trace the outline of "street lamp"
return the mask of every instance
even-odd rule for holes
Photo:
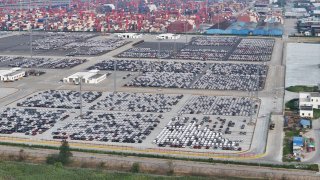
[[[82,120],[83,115],[82,108],[82,81],[83,77],[82,76],[78,76],[79,86],[80,86],[79,91],[80,94],[79,98],[80,104],[80,117]]]
[[[158,60],[160,60],[160,50],[161,52],[160,43],[161,39],[159,37],[158,42]]]
[[[177,38],[176,34],[176,30],[174,30],[174,57],[176,60],[176,52],[177,54],[176,45],[176,36]]]
[[[117,65],[117,61],[115,58],[114,63],[114,77],[113,75],[114,79],[114,93],[116,93],[116,77]]]
[[[33,41],[32,37],[33,39],[32,34],[32,26],[30,22],[30,57],[32,58],[33,54],[32,41]],[[29,2],[29,13],[31,13],[32,15],[31,10],[31,0]]]

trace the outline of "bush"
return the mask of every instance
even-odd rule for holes
[[[313,109],[313,115],[314,117],[312,118],[316,119],[320,118],[320,109]]]
[[[100,162],[97,167],[98,169],[102,169],[106,167],[106,163],[104,162]]]
[[[288,109],[293,110],[298,110],[299,108],[298,109],[299,104],[298,106],[299,102],[299,100],[297,99],[293,99],[285,103],[285,107]]]
[[[291,86],[285,89],[288,91],[295,92],[315,92],[319,91],[318,87],[316,86],[308,86],[298,85],[296,86]]]
[[[55,168],[59,169],[63,168],[63,166],[61,162],[55,162],[54,165]]]
[[[25,161],[27,158],[27,156],[23,149],[22,148],[19,152],[18,161]]]
[[[56,154],[51,154],[53,155],[49,155],[46,159],[46,163],[49,164],[53,165],[57,162],[59,162],[59,156]]]
[[[172,160],[171,160],[169,161],[168,162],[168,170],[167,174],[168,176],[172,176],[174,173],[174,168]]]
[[[135,162],[136,163],[133,163],[131,168],[131,172],[135,173],[139,173],[140,169],[140,167],[139,163]]]

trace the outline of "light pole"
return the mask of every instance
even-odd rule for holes
[[[30,56],[32,59],[33,55],[33,50],[32,43],[33,39],[32,34],[32,27],[30,27],[30,41],[29,39],[30,43]]]
[[[82,120],[83,115],[82,108],[83,108],[82,103],[82,78],[83,80],[82,76],[78,76],[80,88],[79,89],[80,96],[79,94],[80,108],[80,117]]]
[[[158,39],[158,59],[160,62],[160,50],[161,52],[160,43],[161,39]]]
[[[187,19],[185,20],[184,31],[185,29],[186,42],[185,44],[187,45],[188,43],[187,30]]]
[[[32,58],[33,54],[32,41],[33,41],[32,37],[33,39],[32,34],[32,26],[30,22],[30,57]],[[29,2],[29,14],[30,12],[32,16],[31,9],[31,0]]]
[[[20,0],[19,2],[20,14],[21,12],[20,17],[21,18],[22,16],[22,3],[21,5],[22,1],[21,3],[22,0]],[[21,20],[19,22],[19,33],[21,30]]]
[[[176,30],[174,30],[174,57],[176,60],[176,51],[177,53],[176,46],[176,36],[177,38],[176,34]]]
[[[114,79],[114,93],[116,93],[116,77],[117,65],[117,61],[118,60],[114,59],[114,77],[113,75]]]

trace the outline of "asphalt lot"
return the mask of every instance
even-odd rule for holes
[[[8,97],[7,96],[14,93],[18,91],[17,89],[13,88],[0,88],[0,99],[4,97]]]

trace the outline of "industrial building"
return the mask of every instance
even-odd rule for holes
[[[170,23],[167,28],[167,32],[170,33],[184,33],[189,31],[193,29],[194,28],[192,24],[187,21],[175,21],[171,23]]]
[[[0,80],[6,82],[10,82],[18,80],[25,76],[25,71],[22,71],[21,68],[11,68],[13,69],[5,70],[0,70]]]
[[[120,38],[129,39],[133,39],[142,38],[142,34],[132,33],[120,33],[116,35]]]
[[[179,39],[180,37],[180,35],[178,35],[170,33],[164,33],[166,34],[161,34],[157,36],[156,35],[156,39]]]
[[[297,23],[297,28],[299,33],[302,33],[307,36],[320,36],[320,19],[319,17],[311,16],[312,17],[303,18],[299,19]]]
[[[63,79],[63,82],[66,83],[70,83],[79,84],[80,82],[80,78],[82,81],[82,83],[91,84],[97,84],[106,79],[106,74],[98,74],[99,70],[91,70],[87,72],[78,72],[70,76]]]

